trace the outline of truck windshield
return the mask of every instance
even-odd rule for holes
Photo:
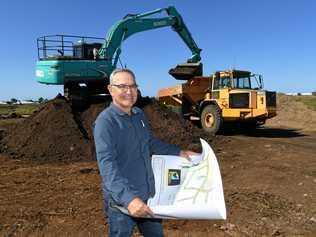
[[[229,77],[222,77],[220,78],[216,78],[214,81],[213,90],[216,90],[224,88],[230,88],[232,87],[231,82],[231,78]]]
[[[232,78],[228,76],[220,77],[221,78],[217,77],[215,78],[213,86],[213,90],[216,90],[225,88],[229,88],[248,89],[258,89],[262,88],[260,77],[259,75],[251,75],[247,76],[237,77]]]
[[[259,75],[250,75],[252,76],[244,77],[239,77],[233,78],[233,88],[248,89],[257,89],[261,88],[261,86],[259,78],[257,76]]]
[[[251,88],[251,86],[250,77],[236,77],[238,78],[233,78],[233,88],[249,89]]]

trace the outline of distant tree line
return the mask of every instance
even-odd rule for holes
[[[5,102],[8,104],[23,104],[23,102],[32,103],[39,103],[41,104],[47,102],[48,100],[47,98],[39,97],[38,100],[28,100],[22,101],[15,98],[12,98],[8,101]]]

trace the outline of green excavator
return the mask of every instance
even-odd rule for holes
[[[93,37],[66,35],[48,35],[37,38],[38,58],[36,66],[36,75],[37,81],[44,84],[59,85],[64,85],[64,96],[71,100],[79,100],[93,95],[108,94],[107,86],[111,72],[115,69],[120,61],[121,48],[122,42],[132,35],[139,32],[170,26],[180,37],[192,52],[192,56],[184,64],[180,64],[168,71],[175,78],[181,80],[186,80],[192,77],[202,75],[202,67],[200,54],[201,50],[197,45],[192,37],[181,16],[173,6],[139,14],[129,14],[112,26],[109,31],[105,39]],[[150,17],[163,12],[168,15],[164,17]]]

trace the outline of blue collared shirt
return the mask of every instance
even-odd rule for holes
[[[132,114],[128,115],[112,103],[110,106],[100,113],[95,122],[94,129],[94,137],[96,149],[96,155],[100,172],[102,179],[102,188],[106,198],[112,200],[118,205],[126,207],[134,198],[138,197],[145,201],[155,194],[154,178],[151,163],[151,154],[170,155],[179,155],[181,149],[174,145],[165,143],[153,136],[150,130],[149,124],[142,110],[136,107],[132,107]]]

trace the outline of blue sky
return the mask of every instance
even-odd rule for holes
[[[62,91],[62,86],[49,86],[37,83],[35,79],[35,66],[37,58],[36,38],[43,35],[56,34],[66,34],[105,37],[107,30],[117,21],[129,13],[140,13],[171,5],[175,6],[180,13],[198,45],[202,50],[202,61],[204,65],[204,74],[208,75],[218,70],[233,68],[248,70],[257,73],[263,74],[266,89],[282,92],[305,92],[316,91],[316,78],[315,74],[316,62],[316,1],[312,0],[238,0],[176,0],[172,1],[164,0],[118,0],[112,1],[100,0],[96,1],[78,0],[74,1],[66,0],[47,1],[39,0],[2,0],[0,10],[0,23],[1,35],[0,39],[1,71],[0,100],[8,100],[12,98],[26,99],[51,98]],[[163,28],[135,34],[123,43],[121,59],[128,67],[135,71],[138,82],[144,95],[154,96],[160,88],[180,83],[167,74],[170,68],[190,57],[191,53],[175,32],[168,28]]]

